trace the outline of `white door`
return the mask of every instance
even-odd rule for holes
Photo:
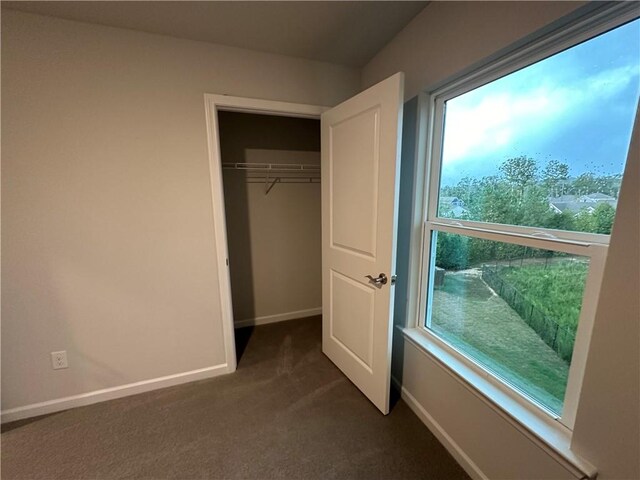
[[[393,288],[391,278],[395,271],[395,247],[401,128],[404,74],[398,73],[321,115],[322,214],[323,332],[323,351],[362,392],[385,414],[389,413]]]

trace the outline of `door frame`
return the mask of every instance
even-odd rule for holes
[[[217,264],[220,304],[220,314],[222,322],[225,350],[225,356],[228,373],[235,372],[237,365],[234,331],[234,325],[230,276],[228,256],[228,247],[221,159],[218,118],[217,111],[226,111],[303,118],[320,119],[321,114],[330,108],[323,106],[275,101],[244,97],[238,97],[216,94],[204,94],[205,106],[209,167],[214,233],[214,242]]]

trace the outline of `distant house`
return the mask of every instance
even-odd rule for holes
[[[576,201],[570,201],[568,202],[550,202],[550,206],[551,210],[558,214],[564,213],[566,212],[573,213],[576,215],[582,211],[586,211],[590,214],[594,212],[595,210],[594,206],[589,205],[585,205],[585,203]]]
[[[560,195],[562,196],[553,197],[549,197],[549,201],[552,203],[561,203],[572,202],[576,202],[578,197],[577,195]]]
[[[457,197],[452,196],[450,197],[445,196],[439,198],[439,211],[441,216],[448,217],[460,217],[469,212],[465,207],[465,202]]]
[[[608,203],[615,207],[617,203],[617,198],[601,193],[590,193],[592,194],[583,195],[577,198],[578,202],[587,203]]]
[[[566,212],[572,213],[576,215],[583,211],[592,214],[595,210],[596,204],[602,203],[606,203],[615,208],[617,205],[617,198],[601,193],[597,192],[584,195],[564,195],[557,197],[549,197],[549,205],[551,210],[558,214]]]

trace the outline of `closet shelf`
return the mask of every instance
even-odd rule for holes
[[[247,183],[265,183],[265,195],[269,193],[276,183],[320,183],[320,165],[305,164],[265,163],[222,163],[222,168],[228,170],[239,170],[247,173],[246,179]]]
[[[261,163],[222,163],[222,169],[231,169],[249,171],[272,172],[320,172],[320,165],[300,164],[283,164]]]

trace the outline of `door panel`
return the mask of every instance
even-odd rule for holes
[[[345,374],[384,414],[388,413],[389,405],[393,288],[390,280],[395,271],[395,245],[399,168],[399,148],[403,95],[403,74],[399,73],[322,114],[322,179],[323,275],[323,351]],[[377,277],[383,272],[389,280],[384,285],[371,282],[366,276]]]
[[[378,154],[377,149],[379,107],[345,120],[331,128],[330,133],[331,150],[334,155],[330,165],[332,192],[330,198],[332,246],[345,248],[375,258],[377,214]]]
[[[371,370],[373,344],[372,340],[374,311],[374,293],[373,289],[332,270],[331,275],[331,288],[330,331],[331,339],[340,343],[345,350],[361,361],[367,369]]]

